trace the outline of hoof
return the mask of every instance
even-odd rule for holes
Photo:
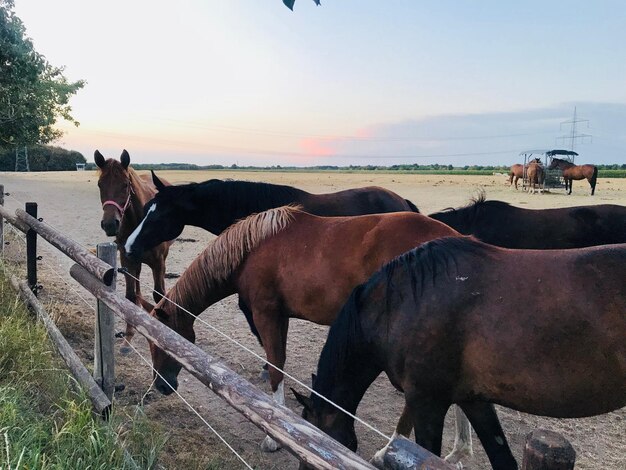
[[[270,381],[269,380],[269,371],[264,369],[263,368],[259,374],[259,378],[266,382]]]
[[[386,447],[376,452],[376,453],[373,458],[369,461],[373,466],[379,469],[384,469],[384,456],[386,451]]]
[[[263,452],[272,453],[270,452],[275,452],[281,448],[281,446],[269,436],[266,436],[264,440],[261,445],[261,448]]]
[[[444,460],[447,462],[455,465],[458,470],[463,468],[461,461],[473,456],[473,451],[471,447],[464,446],[458,449],[454,449],[451,453],[446,456]]]

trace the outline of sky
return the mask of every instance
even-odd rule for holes
[[[578,133],[593,136],[574,140],[574,149],[581,154],[577,162],[626,163],[626,1],[606,1],[396,0],[323,0],[319,7],[311,0],[296,0],[293,13],[279,0],[107,0],[15,0],[15,9],[38,50],[55,66],[65,65],[65,75],[72,80],[84,79],[88,84],[72,98],[73,116],[82,124],[77,128],[61,122],[66,134],[58,144],[81,152],[91,162],[95,148],[116,159],[125,148],[137,163],[177,162],[232,165],[389,165],[410,163],[468,165],[510,164],[520,160],[519,152],[530,149],[571,148],[571,126],[562,122],[571,121],[576,107]]]

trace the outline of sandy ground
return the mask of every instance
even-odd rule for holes
[[[480,188],[485,188],[488,198],[503,200],[522,207],[541,208],[608,203],[626,205],[626,179],[599,179],[595,197],[590,197],[587,182],[575,182],[574,195],[566,196],[562,190],[535,196],[510,189],[502,175],[486,176],[459,176],[374,174],[185,172],[159,172],[162,177],[174,182],[199,181],[211,178],[229,178],[287,184],[320,193],[367,185],[381,185],[411,200],[425,213],[462,205]],[[170,434],[162,464],[167,468],[206,468],[206,463],[218,459],[220,468],[242,468],[242,464],[232,457],[231,453],[191,411],[176,396],[164,397],[148,390],[151,380],[151,369],[134,353],[124,356],[118,353],[116,369],[118,383],[126,384],[125,390],[117,394],[118,406],[129,412],[139,403],[143,403],[146,414]],[[39,216],[89,249],[108,239],[100,229],[101,212],[95,172],[64,172],[19,174],[0,173],[0,182],[11,195],[5,198],[5,205],[12,210],[31,200],[39,203]],[[535,417],[499,407],[502,424],[514,452],[519,460],[526,434],[537,427],[555,430],[566,436],[577,450],[577,469],[626,469],[626,408],[613,413],[588,419],[563,420]],[[68,270],[72,262],[44,242],[40,242],[40,252],[44,258],[40,265],[40,278],[44,288],[41,295],[58,317],[59,326],[88,365],[93,359],[93,302],[88,293],[70,279]],[[255,468],[297,468],[297,460],[285,450],[272,454],[263,454],[258,447],[264,434],[183,370],[179,391],[221,435]],[[292,321],[289,334],[287,370],[308,384],[328,329],[297,320]],[[368,391],[358,410],[360,416],[388,435],[392,433],[404,400],[382,375]],[[266,391],[270,388],[257,377],[262,363],[197,323],[197,344],[211,354],[221,358],[234,370]],[[252,336],[233,296],[212,306],[202,315],[203,319],[259,353],[263,353]],[[180,273],[214,236],[195,228],[186,228],[181,237],[196,241],[173,244],[166,269],[171,273]],[[384,439],[358,425],[359,454],[367,458],[385,444]],[[488,463],[480,445],[475,437],[475,455],[465,460],[465,469],[488,468]],[[444,436],[444,453],[450,450],[454,435],[454,425],[449,413]],[[144,357],[149,357],[146,341],[139,337],[134,343]],[[12,239],[9,252],[24,253],[21,240]],[[151,283],[149,271],[145,267],[142,277],[147,286]],[[287,396],[287,406],[298,411],[295,400]],[[118,291],[123,294],[123,282],[118,282]],[[175,279],[168,279],[166,285],[171,286]]]

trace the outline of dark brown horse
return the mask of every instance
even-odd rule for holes
[[[112,159],[105,159],[97,149],[94,155],[95,162],[99,169],[98,183],[103,212],[101,226],[107,236],[114,236],[120,255],[121,264],[132,276],[139,278],[142,263],[147,264],[152,270],[154,282],[154,300],[158,302],[165,291],[164,277],[165,273],[165,260],[167,256],[170,242],[162,243],[145,252],[139,260],[131,260],[125,256],[124,245],[128,237],[135,229],[144,217],[143,208],[146,202],[152,198],[156,191],[147,175],[138,175],[130,166],[130,157],[126,149],[122,153],[119,161]],[[126,298],[138,305],[145,305],[141,295],[139,282],[127,276],[126,281]],[[134,330],[131,325],[127,325],[125,336],[129,342],[134,334]]]
[[[215,302],[235,293],[239,293],[239,305],[264,348],[269,363],[283,368],[286,360],[286,341],[290,317],[304,319],[320,324],[330,325],[353,288],[394,257],[423,242],[444,236],[458,236],[457,232],[443,224],[420,214],[407,212],[349,217],[318,217],[290,207],[281,207],[251,216],[227,229],[198,256],[166,296],[190,312],[193,316],[164,299],[156,307],[153,314],[161,321],[191,341],[195,339],[194,318]],[[180,364],[158,348],[152,347],[153,366],[166,381],[156,376],[155,387],[167,395],[173,391],[167,383],[176,388]],[[270,380],[275,399],[284,404],[283,373],[270,367]],[[263,446],[267,450],[276,450],[276,444],[267,439]]]
[[[486,243],[509,248],[552,249],[576,248],[603,244],[626,243],[626,207],[617,205],[596,205],[562,208],[533,210],[512,206],[505,202],[484,200],[486,194],[482,193],[466,207],[455,209],[449,209],[429,215],[435,219],[440,220],[465,235],[473,235]]]
[[[518,188],[518,181],[521,177],[523,180],[524,174],[524,166],[521,164],[515,164],[511,166],[509,174],[509,178],[510,186],[513,185],[513,180],[514,182],[516,191]]]
[[[146,206],[146,218],[129,238],[126,249],[130,256],[140,256],[143,250],[148,249],[163,241],[176,238],[182,231],[185,225],[198,226],[214,234],[218,235],[236,221],[253,214],[284,205],[295,204],[302,206],[303,210],[312,214],[323,216],[345,216],[406,211],[419,212],[415,205],[387,189],[376,187],[369,187],[346,190],[327,194],[312,194],[294,187],[256,182],[210,180],[205,182],[173,186],[164,186],[153,172],[153,181],[158,190],[157,194]]]
[[[462,408],[480,439],[494,469],[508,470],[517,468],[494,408],[494,403],[528,413],[561,418],[578,418],[606,413],[626,405],[626,244],[567,250],[503,250],[465,237],[434,240],[397,258],[355,290],[333,324],[320,358],[313,389],[354,414],[367,388],[383,370],[397,389],[404,392],[406,408],[414,429],[417,443],[436,454],[440,454],[444,416],[454,402]],[[358,446],[352,419],[316,396],[309,398],[296,395],[305,408],[302,416],[353,450]]]
[[[562,159],[557,158],[553,158],[548,168],[550,170],[557,168],[561,170],[565,183],[566,190],[569,190],[568,194],[571,194],[572,190],[572,184],[573,180],[578,180],[587,179],[591,187],[591,195],[594,195],[597,179],[598,171],[596,166],[591,164],[577,165]]]

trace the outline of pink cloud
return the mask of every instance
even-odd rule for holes
[[[336,139],[320,138],[305,138],[300,140],[299,144],[304,153],[311,156],[316,157],[325,157],[332,156],[335,152],[331,145],[331,143]]]

